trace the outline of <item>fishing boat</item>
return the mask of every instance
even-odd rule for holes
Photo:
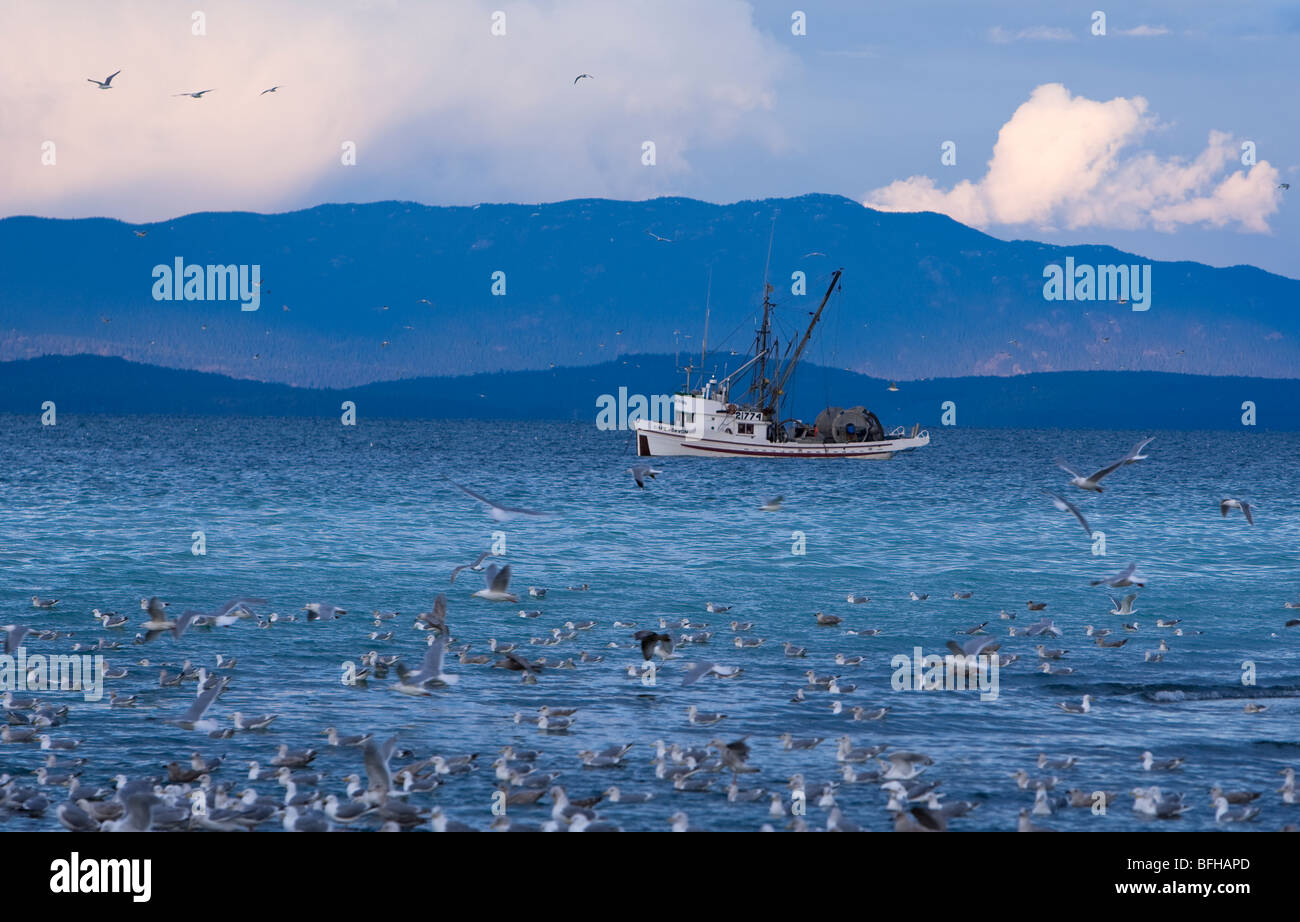
[[[639,419],[634,422],[638,456],[682,456],[780,458],[831,458],[887,460],[896,454],[928,445],[931,437],[917,423],[908,434],[901,426],[887,433],[876,415],[863,406],[825,408],[812,424],[783,416],[782,409],[792,376],[841,277],[843,269],[834,271],[828,288],[797,346],[783,357],[772,329],[772,286],[765,284],[762,323],[756,334],[752,358],[721,380],[713,376],[692,390],[687,369],[687,387],[673,395],[671,421]]]

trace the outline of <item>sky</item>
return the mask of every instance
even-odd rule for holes
[[[1300,4],[1269,2],[946,2],[743,2],[739,0],[407,2],[59,2],[0,0],[0,216],[100,217],[147,223],[197,211],[287,211],[325,203],[398,199],[437,205],[682,195],[719,203],[822,191],[888,210],[941,212],[1002,239],[1111,244],[1150,258],[1251,265],[1300,279],[1300,188],[1278,188],[1300,179],[1300,126],[1291,96],[1300,76]],[[91,84],[119,70],[108,91]]]

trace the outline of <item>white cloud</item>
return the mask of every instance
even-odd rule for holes
[[[993,26],[988,33],[989,40],[995,43],[1004,44],[1019,41],[1074,41],[1074,35],[1066,29],[1056,27],[1040,26],[1029,27],[1013,32],[1000,26]]]
[[[437,4],[380,0],[325,9],[310,0],[263,3],[240,0],[207,6],[207,36],[190,34],[190,10],[149,2],[83,2],[7,5],[0,28],[11,39],[0,59],[0,177],[0,214],[109,215],[134,220],[155,220],[195,210],[273,210],[299,204],[320,189],[331,199],[416,198],[444,202],[457,189],[493,190],[502,197],[533,201],[590,195],[651,196],[689,175],[694,152],[739,141],[781,151],[788,143],[783,125],[768,116],[780,78],[794,66],[794,56],[756,28],[749,5],[741,0],[607,3],[602,0],[539,0]],[[358,167],[340,166],[340,144],[347,139],[358,144]],[[507,35],[490,35],[491,14],[505,8]],[[57,144],[57,166],[40,166],[41,143]],[[641,144],[656,142],[657,166],[640,166]],[[122,68],[109,92],[85,82]],[[171,94],[210,87],[216,90],[200,101]],[[257,95],[272,84],[284,84],[276,94]],[[596,76],[573,87],[580,71]]]
[[[1116,34],[1131,37],[1152,37],[1163,36],[1169,34],[1170,30],[1163,26],[1151,26],[1143,24],[1130,29],[1124,30],[1117,30]]]
[[[986,174],[976,182],[962,181],[949,190],[940,189],[929,176],[913,176],[870,192],[864,204],[886,211],[936,211],[973,226],[1029,224],[1042,228],[1062,227],[1151,228],[1168,232],[1180,225],[1236,226],[1245,231],[1268,232],[1268,217],[1278,208],[1278,171],[1265,160],[1246,171],[1237,160],[1238,149],[1229,134],[1211,130],[1206,148],[1192,161],[1131,150],[1152,125],[1143,97],[1117,98],[1103,102],[1072,95],[1061,84],[1047,84],[1037,87],[1000,130]]]

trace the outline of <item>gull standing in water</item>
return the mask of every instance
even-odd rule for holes
[[[1085,714],[1090,713],[1092,697],[1090,694],[1084,694],[1081,700],[1081,703],[1077,705],[1067,702],[1059,702],[1057,706],[1068,713],[1079,714]]]
[[[451,480],[448,481],[463,492],[485,504],[489,509],[490,516],[495,520],[501,522],[507,522],[519,517],[543,517],[549,514],[544,512],[518,507],[511,507],[499,505],[479,494]]]

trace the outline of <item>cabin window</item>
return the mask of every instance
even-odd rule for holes
[[[753,423],[738,423],[738,434],[753,434]]]

